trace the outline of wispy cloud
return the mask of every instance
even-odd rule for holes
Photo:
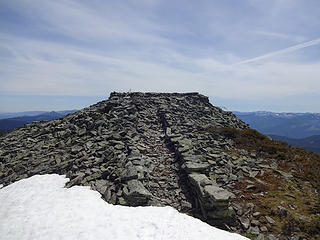
[[[319,56],[304,55],[310,61],[304,61],[296,51],[310,46],[319,47],[320,38],[267,54],[259,55],[269,49],[278,49],[282,46],[289,46],[296,41],[313,37],[317,34],[317,24],[311,17],[318,18],[315,8],[299,1],[295,1],[288,12],[287,4],[276,4],[280,1],[269,0],[262,6],[255,1],[235,1],[234,5],[227,4],[223,1],[204,1],[200,4],[191,2],[186,4],[181,1],[103,1],[93,0],[88,3],[84,1],[62,0],[51,1],[45,0],[22,0],[18,3],[8,0],[0,1],[0,9],[7,9],[9,12],[0,16],[0,94],[14,94],[79,95],[83,96],[104,95],[106,91],[175,91],[198,91],[211,96],[220,97],[235,97],[248,100],[275,98],[281,96],[307,95],[320,91],[320,65]],[[298,19],[293,7],[310,14],[300,14]],[[294,60],[286,56],[285,53],[293,53]],[[309,0],[314,4],[318,4],[317,0]],[[272,58],[281,54],[283,58]]]
[[[236,63],[238,64],[242,64],[256,62],[264,59],[273,57],[279,55],[294,52],[301,49],[319,44],[320,44],[320,38],[318,38],[310,41],[295,45],[281,50],[272,52],[264,55],[249,59]]]
[[[140,59],[124,53],[114,56],[78,47],[71,47],[67,48],[61,44],[16,38],[11,36],[6,44],[1,44],[2,47],[9,46],[11,41],[17,45],[14,49],[14,62],[8,61],[0,65],[0,71],[11,81],[2,81],[1,91],[24,94],[35,94],[39,93],[47,95],[104,95],[106,91],[126,91],[130,89],[134,91],[163,91],[167,92],[182,91],[199,91],[205,94],[218,97],[231,96],[241,98],[254,99],[280,96],[291,96],[296,94],[320,92],[320,87],[318,83],[318,77],[320,73],[320,63],[304,64],[284,62],[268,63],[257,65],[231,65],[214,58],[195,58],[177,54],[174,50],[168,49],[166,53],[168,62],[151,61],[147,59]],[[301,81],[307,76],[307,81]]]
[[[263,31],[259,30],[261,31],[254,31],[255,34],[257,34],[268,37],[278,39],[288,40],[296,42],[302,42],[306,40],[305,37],[288,34],[275,32],[265,31]]]

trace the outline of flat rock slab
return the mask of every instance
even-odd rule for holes
[[[213,184],[212,183],[205,174],[193,173],[192,173],[188,175],[190,181],[192,185],[193,185],[198,189],[196,190],[201,191],[201,188],[207,185]]]
[[[152,196],[152,194],[145,188],[141,182],[135,179],[127,182],[127,187],[124,188],[124,196],[128,202],[132,205],[143,205],[147,203],[148,201]]]
[[[182,165],[182,169],[184,169],[187,173],[196,172],[202,172],[208,169],[209,165],[210,167],[209,163],[202,163],[190,162],[186,162]]]
[[[206,186],[205,186],[203,191],[205,195],[206,196],[212,199],[217,202],[226,202],[232,197],[235,195],[225,189],[219,187],[214,185],[208,185]]]

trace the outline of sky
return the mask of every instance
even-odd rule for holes
[[[196,1],[142,0],[105,1],[63,0],[48,1],[44,0],[0,0],[0,112],[8,112],[34,110],[56,110],[82,108],[107,98],[112,91],[192,92],[199,92],[210,97],[211,103],[228,110],[249,111],[263,110],[268,111],[319,112],[320,92],[320,27],[319,23],[320,1],[316,0],[200,0]]]

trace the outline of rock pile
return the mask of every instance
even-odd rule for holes
[[[212,134],[204,129],[226,127],[244,129],[249,127],[229,112],[225,112],[209,103],[208,98],[197,93],[112,93],[108,99],[57,120],[32,123],[12,132],[0,139],[0,183],[6,185],[23,178],[38,174],[52,173],[65,174],[72,180],[66,186],[81,185],[88,185],[100,192],[108,203],[134,206],[147,205],[154,205],[158,206],[169,205],[179,210],[197,214],[211,224],[223,226],[231,226],[236,224],[236,209],[229,202],[235,196],[230,186],[242,176],[258,174],[260,170],[255,168],[255,162],[248,159],[239,159],[231,156],[225,151],[232,147],[233,141],[217,134]]]

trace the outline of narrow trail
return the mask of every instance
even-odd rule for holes
[[[141,145],[144,153],[150,160],[146,166],[149,171],[149,183],[147,188],[161,205],[168,205],[173,207],[178,210],[187,210],[185,206],[191,206],[186,197],[184,189],[188,189],[182,184],[180,177],[180,166],[175,156],[175,153],[171,151],[165,142],[164,133],[160,119],[157,115],[157,109],[151,108],[146,114],[153,120],[153,124],[142,124],[147,127],[144,130],[144,138],[142,139]]]

